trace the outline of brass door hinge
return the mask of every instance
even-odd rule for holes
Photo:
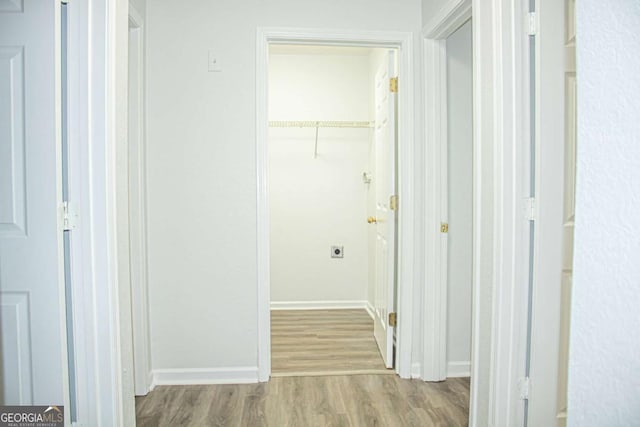
[[[396,211],[398,210],[398,196],[396,195],[392,195],[391,197],[390,195],[390,200],[389,205],[391,210]]]
[[[441,223],[441,227],[440,229],[441,233],[448,233],[449,226],[448,223]]]
[[[394,78],[390,78],[390,92],[393,93],[397,93],[398,91],[398,77],[392,77]]]
[[[393,312],[388,314],[388,322],[390,327],[396,327],[397,325],[397,313]]]

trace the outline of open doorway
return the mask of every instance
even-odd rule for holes
[[[440,381],[459,376],[468,386],[472,370],[472,325],[474,257],[476,253],[474,231],[477,218],[476,184],[474,130],[474,86],[472,25],[470,4],[461,4],[442,21],[436,20],[425,27],[424,51],[425,55],[426,89],[428,100],[425,123],[427,172],[425,176],[427,193],[426,250],[426,281],[423,310],[425,316],[423,346],[424,355],[422,376],[427,381]]]
[[[449,36],[446,40],[447,103],[447,125],[446,174],[447,200],[445,215],[445,234],[447,265],[446,318],[446,377],[470,377],[471,345],[472,282],[473,248],[473,105],[472,98],[473,88],[472,43],[471,19]]]
[[[397,57],[395,49],[360,47],[276,45],[269,48],[269,183],[272,376],[362,373],[392,373],[394,352],[393,319],[396,303],[396,215],[394,198],[396,194],[396,81]]]
[[[398,93],[388,99],[397,98],[397,129],[387,133],[395,137],[396,147],[389,153],[396,157],[390,167],[395,168],[396,179],[394,183],[397,193],[388,192],[384,204],[391,212],[391,204],[401,199],[401,208],[393,212],[394,220],[384,219],[383,223],[394,225],[398,232],[397,239],[390,237],[389,242],[398,242],[388,246],[388,260],[391,266],[385,270],[389,279],[384,282],[390,286],[397,283],[396,289],[387,289],[385,310],[374,310],[380,320],[378,324],[387,340],[382,346],[388,365],[404,379],[411,376],[411,350],[413,321],[411,308],[413,303],[413,232],[414,198],[412,192],[412,182],[414,174],[413,139],[413,85],[411,77],[412,63],[411,34],[405,33],[366,32],[294,31],[278,29],[258,29],[257,65],[257,143],[258,203],[258,333],[259,341],[258,364],[258,377],[260,381],[267,381],[271,375],[271,238],[269,160],[269,143],[270,121],[309,121],[337,122],[368,121],[336,116],[325,120],[303,117],[310,120],[297,120],[292,116],[278,120],[269,115],[269,48],[274,45],[325,46],[360,48],[380,48],[388,53],[395,52],[397,69],[392,74],[398,76]],[[365,227],[365,237],[368,246],[368,228],[380,229],[375,221],[380,212],[367,214],[366,209],[361,209],[361,225]],[[376,133],[375,129],[322,128],[318,127],[318,150],[321,155],[323,131],[336,132],[344,131]],[[350,247],[337,241],[324,248],[323,255],[331,262],[332,246],[344,246],[342,254],[348,256]],[[307,150],[307,158],[312,161],[315,151],[315,122],[310,130],[311,150]],[[363,192],[366,185],[367,175],[359,168],[355,179]],[[368,290],[360,298],[362,310],[367,306]],[[385,87],[389,89],[392,82],[387,75]],[[366,222],[368,216],[372,216],[371,223]],[[366,271],[367,283],[369,278],[368,267]],[[399,315],[394,323],[394,312]],[[278,129],[282,131],[295,129]],[[371,107],[365,109],[370,112]]]

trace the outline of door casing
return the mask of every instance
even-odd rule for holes
[[[133,363],[122,359],[121,344],[132,337],[121,330],[120,312],[126,309],[120,305],[119,292],[130,292],[118,283],[115,190],[116,141],[127,140],[127,45],[129,1],[88,0],[68,3],[68,59],[69,197],[77,203],[78,224],[71,234],[71,278],[73,298],[73,316],[78,425],[134,425],[133,400],[133,387],[126,384],[124,376],[133,369]]]
[[[427,381],[441,381],[447,378],[447,289],[448,245],[447,234],[440,231],[441,223],[448,223],[448,188],[447,167],[448,163],[447,72],[447,52],[446,39],[472,17],[471,0],[464,0],[454,3],[448,3],[443,11],[426,24],[423,30],[423,52],[425,79],[425,109],[426,169],[424,185],[426,198],[425,257],[425,283],[422,311],[424,318],[421,377]]]
[[[148,291],[146,208],[146,157],[144,117],[145,112],[144,93],[145,72],[144,67],[144,19],[130,2],[129,9],[129,128],[128,148],[129,160],[129,237],[131,292],[133,335],[133,346],[135,395],[144,395],[149,392],[152,384],[149,324]]]
[[[536,35],[535,103],[536,169],[536,202],[537,208],[533,271],[533,289],[532,293],[530,375],[532,385],[528,406],[528,426],[554,425],[563,419],[558,418],[558,391],[560,351],[560,331],[562,315],[563,259],[564,214],[565,144],[565,1],[537,0],[535,4],[539,31]]]
[[[411,377],[411,362],[413,327],[414,238],[413,234],[414,222],[414,113],[413,68],[413,33],[395,32],[318,30],[284,28],[257,28],[256,109],[257,214],[258,334],[258,381],[268,381],[271,370],[270,313],[269,219],[268,168],[268,61],[269,44],[284,43],[288,44],[353,46],[377,48],[398,48],[398,77],[399,81],[398,104],[398,187],[399,204],[397,272],[398,311],[396,371],[403,378]]]
[[[520,394],[526,356],[526,326],[529,247],[528,231],[529,222],[525,210],[529,177],[529,74],[527,52],[527,0],[514,2],[475,0],[452,0],[445,2],[423,27],[423,51],[425,75],[425,190],[426,223],[425,240],[425,286],[422,311],[428,318],[424,319],[422,374],[424,379],[442,379],[446,371],[446,295],[442,261],[444,253],[439,233],[446,191],[442,184],[443,173],[440,168],[446,135],[444,77],[443,40],[473,15],[473,213],[472,338],[471,362],[470,426],[520,424],[524,418],[523,403]]]

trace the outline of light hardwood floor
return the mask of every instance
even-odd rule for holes
[[[269,426],[279,427],[290,426],[355,426],[359,427],[380,426],[398,427],[403,426],[466,426],[468,418],[469,392],[469,379],[452,379],[438,383],[428,383],[418,380],[404,380],[394,375],[351,375],[344,376],[288,377],[272,378],[268,383],[236,385],[160,386],[146,396],[136,398],[137,426],[168,426],[177,427],[236,426],[240,427]]]
[[[367,374],[373,373],[384,374],[393,374],[394,370],[385,367],[373,335],[373,321],[365,309],[347,309],[343,310],[275,310],[271,312],[271,340],[272,376]]]
[[[467,426],[469,399],[469,379],[452,379],[439,383],[427,383],[417,380],[404,380],[385,368],[373,338],[373,322],[365,310],[314,310],[310,311],[272,311],[272,377],[268,383],[239,385],[160,386],[146,396],[136,398],[137,426],[169,426],[176,427],[237,426],[241,427],[270,426],[280,427],[289,426],[364,426]],[[352,375],[357,372],[377,374]],[[337,372],[343,375],[330,375]]]

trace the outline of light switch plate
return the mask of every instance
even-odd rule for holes
[[[208,53],[208,71],[211,72],[220,72],[223,70],[222,69],[219,57],[213,50],[209,50]]]

